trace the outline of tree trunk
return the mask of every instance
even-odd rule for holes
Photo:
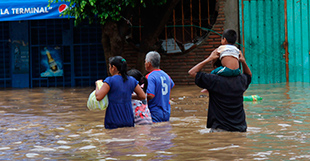
[[[170,18],[174,8],[180,1],[181,0],[171,0],[169,5],[168,3],[167,6],[163,15],[160,19],[159,23],[155,27],[156,27],[152,32],[144,33],[143,32],[144,36],[142,38],[139,55],[138,56],[137,65],[137,69],[141,71],[145,72],[144,65],[144,59],[147,52],[154,50],[159,50],[157,49],[161,46],[156,46],[156,43],[158,40],[159,35],[162,33],[166,25]],[[154,27],[154,25],[155,24],[150,24],[153,25]]]
[[[136,68],[143,73],[145,73],[144,62],[145,57],[146,53],[152,50],[158,50],[159,46],[155,45],[158,40],[158,38],[162,31],[163,31],[166,24],[169,20],[173,10],[180,0],[171,0],[169,4],[168,3],[164,9],[165,13],[161,15],[163,16],[158,18],[159,22],[152,22],[145,27],[149,29],[144,30],[145,32],[141,35],[143,35],[142,39],[140,43],[140,49],[138,54],[138,58],[136,64]],[[122,56],[124,48],[125,37],[127,33],[128,29],[128,25],[125,21],[121,20],[120,22],[106,22],[106,24],[102,26],[102,43],[104,51],[107,67],[108,72],[108,61],[109,57],[118,55]],[[159,25],[153,25],[157,23]]]
[[[143,53],[139,52],[138,55],[136,62],[136,69],[140,71],[141,73],[146,74],[145,65],[144,67],[145,57],[146,53]]]
[[[109,62],[109,58],[115,56],[122,56],[123,54],[124,47],[125,33],[127,32],[128,28],[129,27],[125,24],[120,22],[106,22],[102,27],[101,25],[102,33],[102,38],[101,42],[103,46],[104,53],[106,62],[106,68],[108,75],[109,73],[108,69]]]

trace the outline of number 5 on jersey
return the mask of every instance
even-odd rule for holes
[[[168,92],[168,84],[166,82],[166,77],[162,77],[161,75],[160,79],[161,77],[162,87],[162,95],[166,95]]]

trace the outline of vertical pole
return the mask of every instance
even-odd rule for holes
[[[289,63],[288,65],[289,60],[288,55],[289,55],[288,48],[288,36],[287,21],[287,0],[284,0],[284,12],[285,16],[284,14],[285,18],[285,43],[284,41],[285,54],[286,70],[286,81],[288,84],[289,80]]]
[[[32,36],[32,28],[31,30],[32,24],[30,20],[29,22],[29,27],[30,25],[29,29],[30,27],[29,33],[29,37],[27,41],[29,42],[29,53],[30,51],[29,56],[29,62],[30,66],[29,64],[30,79],[30,88],[33,88],[33,77],[32,73],[33,75],[32,68],[32,62],[33,64],[32,57],[32,52],[33,54],[32,49],[32,45],[31,41],[28,40],[31,40]],[[4,87],[6,87],[6,81],[3,82],[5,83]],[[6,78],[5,73],[4,74],[4,78]],[[41,58],[38,59],[41,60]],[[4,58],[3,60],[5,60]]]
[[[192,9],[192,0],[190,0],[190,14],[191,28],[191,40],[193,40],[193,22]]]
[[[184,24],[185,26],[184,21],[184,17],[183,4],[183,0],[181,2],[182,18],[182,33],[183,39],[183,43],[185,43],[185,37]]]
[[[74,59],[75,61],[74,52],[74,43],[72,40],[70,43],[70,63],[71,67],[70,65],[71,73],[71,87],[75,87],[76,86],[75,71],[75,65],[74,61],[75,63]],[[74,37],[73,36],[74,24],[73,19],[70,19],[70,36]]]
[[[176,29],[175,24],[176,26],[175,15],[175,9],[173,9],[173,17],[174,31],[174,43],[175,41],[174,45],[174,49],[176,49]]]
[[[244,0],[240,1],[242,2],[242,44],[243,48],[242,46],[242,52],[244,55],[245,57],[245,47],[244,32],[244,2],[243,4]]]
[[[168,47],[167,34],[167,26],[165,26],[165,33],[166,47],[166,52],[168,52]]]
[[[131,25],[131,33],[130,33],[132,37],[133,31],[133,25]],[[131,16],[130,21],[131,22],[133,22],[133,18]]]
[[[208,23],[211,27],[210,16],[210,2],[211,1],[207,0],[208,6]],[[216,3],[217,3],[217,2],[216,1]]]
[[[141,28],[141,19],[140,10],[140,6],[139,9],[139,34],[140,44],[142,39],[142,38],[141,34],[142,36],[141,31],[142,33]]]
[[[201,25],[202,27],[201,20],[201,0],[199,0],[199,22],[200,32],[200,37],[202,34]]]

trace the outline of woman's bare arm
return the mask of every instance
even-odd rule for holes
[[[106,96],[110,89],[110,86],[106,83],[104,82],[101,88],[99,90],[98,84],[97,86],[98,81],[102,81],[103,80],[99,80],[95,82],[96,86],[96,90],[95,94],[97,101],[100,101],[101,100]]]
[[[146,99],[146,95],[138,83],[134,90],[135,94],[136,93],[135,97],[133,94],[132,98],[135,99],[142,100]]]

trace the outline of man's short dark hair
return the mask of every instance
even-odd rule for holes
[[[226,38],[227,42],[230,44],[235,44],[235,43],[237,39],[237,34],[235,30],[231,29],[226,29],[225,31],[224,29],[223,36],[221,37]]]

